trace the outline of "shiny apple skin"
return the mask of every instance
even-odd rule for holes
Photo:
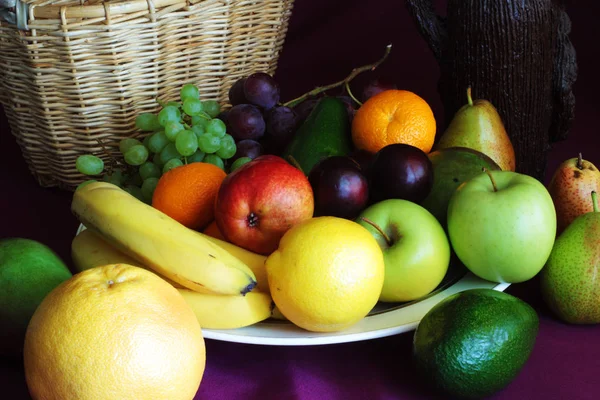
[[[221,184],[215,203],[215,221],[220,231],[227,241],[254,252],[267,255],[277,249],[280,239],[287,230],[297,223],[312,217],[314,212],[314,200],[312,188],[304,173],[280,157],[272,155],[264,155],[252,160],[228,175]]]

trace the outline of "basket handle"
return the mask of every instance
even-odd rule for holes
[[[28,19],[29,5],[25,3],[20,0],[0,0],[0,19],[12,25],[16,25],[18,30],[29,30],[27,22]]]

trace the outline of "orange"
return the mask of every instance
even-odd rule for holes
[[[203,233],[210,236],[221,240],[226,241],[226,240],[220,231],[217,225],[215,220],[214,220],[204,229]]]
[[[436,123],[432,109],[424,99],[412,92],[405,90],[397,90],[393,89],[381,92],[371,97],[357,110],[352,123],[352,139],[355,146],[359,149],[363,149],[374,154],[387,145],[398,143],[409,144],[429,153],[433,145],[436,132]]]
[[[152,272],[126,264],[110,264],[81,272],[64,282],[48,294],[36,310],[27,329],[24,347],[24,367],[26,382],[33,399],[60,400],[70,399],[87,400],[149,400],[153,399],[186,400],[192,399],[199,388],[205,368],[205,344],[201,329],[195,314],[179,292]]]
[[[221,169],[210,163],[197,162],[174,168],[162,175],[158,182],[152,198],[152,206],[189,228],[194,229],[201,229],[214,219],[214,203],[220,186],[227,174]]]

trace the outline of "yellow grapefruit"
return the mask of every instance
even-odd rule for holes
[[[34,399],[57,400],[73,399],[84,400],[129,400],[151,399],[190,400],[195,396],[203,376],[205,365],[205,344],[201,329],[194,313],[177,290],[156,275],[141,268],[125,264],[111,264],[81,272],[60,285],[46,296],[32,317],[25,336],[24,353],[25,376],[30,393]]]

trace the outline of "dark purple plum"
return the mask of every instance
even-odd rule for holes
[[[402,199],[418,203],[425,199],[431,190],[433,183],[433,165],[426,153],[416,147],[406,144],[397,143],[388,145],[377,152],[372,161],[368,173],[371,201],[376,202],[391,198]]]
[[[248,157],[254,159],[259,156],[264,154],[263,148],[262,144],[254,140],[250,139],[246,139],[240,141],[236,143],[236,152],[229,162],[233,162],[239,158],[244,157]]]
[[[283,106],[276,106],[265,113],[266,130],[262,141],[268,153],[273,154],[280,154],[291,141],[299,125],[299,120],[295,111],[289,107]]]
[[[322,160],[311,169],[308,178],[313,190],[315,209],[314,216],[332,216],[349,219],[355,219],[368,203],[369,195],[369,189],[367,179],[360,169],[359,165],[352,159],[346,156],[332,156]]]
[[[277,104],[280,98],[280,89],[278,84],[272,76],[263,72],[258,72],[250,75],[244,80],[243,87],[244,95],[248,102],[265,110],[269,110]]]
[[[364,85],[361,96],[361,101],[364,102],[373,96],[381,92],[386,90],[397,89],[397,85],[395,83],[385,79],[381,77],[370,80]]]
[[[230,109],[227,116],[228,124],[231,136],[237,141],[248,139],[259,140],[264,134],[266,125],[262,114],[259,108],[250,104],[238,104]]]
[[[234,83],[230,88],[228,95],[230,103],[233,106],[241,104],[249,103],[245,96],[244,91],[244,83],[246,78],[241,78]]]

